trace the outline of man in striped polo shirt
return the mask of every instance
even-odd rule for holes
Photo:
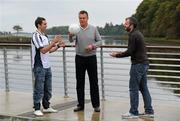
[[[34,74],[35,79],[33,95],[34,111],[35,109],[34,114],[37,116],[42,116],[44,111],[44,113],[54,113],[58,111],[50,107],[50,103],[49,101],[52,95],[52,74],[49,61],[49,53],[56,51],[60,46],[64,46],[64,43],[61,37],[59,36],[55,36],[55,37],[50,43],[46,34],[44,33],[47,27],[47,23],[44,17],[38,17],[35,21],[35,25],[37,29],[35,33],[33,35],[31,43],[32,51],[32,66]],[[43,112],[42,113],[40,109],[41,103],[42,100],[43,110]]]

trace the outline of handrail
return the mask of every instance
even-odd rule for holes
[[[148,44],[147,48],[152,49],[180,49],[180,46],[149,46]],[[0,43],[0,47],[3,46],[31,46],[31,44],[27,44],[17,43]],[[100,47],[107,48],[125,48],[128,46],[126,45],[103,45]],[[64,47],[75,47],[75,45],[67,45]]]
[[[165,90],[178,91],[180,90],[180,84],[179,80],[180,80],[179,72],[180,65],[177,64],[180,62],[179,55],[180,50],[180,46],[147,46],[148,50],[152,51],[148,51],[150,66],[148,77],[150,80],[151,85],[149,87],[154,90],[161,89]],[[113,58],[111,58],[108,53],[112,50],[105,49],[103,48],[108,48],[116,50],[119,48],[127,49],[127,45],[103,45],[98,49],[97,53],[98,62],[99,66],[98,70],[99,80],[99,84],[101,92],[102,99],[105,99],[109,95],[109,91],[123,93],[121,92],[128,92],[128,89],[124,89],[129,87],[128,86],[129,69],[130,65],[130,61],[127,61],[128,58],[118,59],[118,61]],[[11,87],[12,80],[16,79],[20,82],[13,82],[13,86],[19,85],[25,80],[27,76],[30,76],[32,71],[30,66],[31,62],[30,55],[31,57],[30,51],[22,54],[23,58],[20,63],[16,63],[19,67],[16,69],[13,62],[13,54],[17,51],[12,51],[13,49],[8,49],[6,48],[15,46],[20,47],[26,47],[30,48],[32,44],[10,43],[0,43],[0,47],[2,51],[3,55],[1,55],[1,62],[4,67],[1,67],[5,70],[0,71],[0,75],[2,73],[3,76],[0,76],[0,78],[4,78],[6,86],[6,91],[12,88]],[[74,65],[74,56],[70,56],[75,53],[71,48],[76,47],[73,45],[66,45],[66,48],[60,48],[60,51],[53,55],[53,53],[51,58],[54,63],[58,63],[60,65],[56,66],[52,65],[52,69],[54,69],[53,76],[56,83],[61,83],[60,87],[56,85],[54,86],[61,88],[63,83],[64,89],[63,91],[66,98],[75,88],[73,86],[75,85],[75,81],[74,72],[75,74]],[[163,87],[154,87],[154,84],[161,84],[166,85]],[[117,91],[115,91],[118,86],[121,86],[121,89]],[[175,96],[180,96],[180,94],[170,93]],[[108,86],[112,86],[115,85],[114,88],[108,89]],[[33,83],[31,82],[25,82],[21,85],[28,83]],[[167,51],[166,49],[174,50],[172,51]],[[21,74],[20,71],[25,72]],[[22,74],[27,73],[26,76]],[[164,93],[163,96],[168,94]],[[169,62],[167,64],[163,62]],[[175,84],[178,87],[174,87]],[[155,91],[153,94],[157,94]],[[162,51],[158,51],[158,49],[161,50]],[[121,71],[119,74],[119,69]],[[170,87],[169,85],[174,85]],[[115,96],[117,95],[112,95]]]

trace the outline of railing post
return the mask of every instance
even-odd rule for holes
[[[11,91],[9,89],[9,83],[8,70],[8,65],[7,56],[7,52],[6,48],[3,49],[4,53],[4,70],[5,78],[5,82],[6,92],[7,92]]]
[[[101,87],[102,95],[102,99],[104,102],[105,98],[105,92],[104,79],[104,64],[103,57],[104,59],[103,54],[103,48],[102,46],[100,52],[100,56],[101,60],[100,58],[101,62],[101,85],[102,89]]]
[[[67,80],[67,74],[66,61],[66,57],[65,46],[63,49],[63,68],[64,82],[64,97],[67,98],[68,97],[68,93]]]

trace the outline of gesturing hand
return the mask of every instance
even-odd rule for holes
[[[110,56],[114,57],[118,57],[116,56],[123,53],[121,52],[112,52],[110,55]]]
[[[75,36],[75,35],[69,32],[68,34],[70,38],[71,37]]]
[[[60,35],[55,35],[54,39],[52,41],[53,44],[56,45],[56,43],[60,42],[62,39]]]
[[[94,48],[92,44],[89,44],[85,49],[85,50],[87,53],[91,52]]]
[[[61,47],[65,47],[65,44],[63,40],[61,41],[60,41],[58,45]]]

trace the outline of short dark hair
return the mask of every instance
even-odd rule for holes
[[[81,14],[86,14],[88,18],[88,12],[84,10],[82,10],[79,12],[79,16]]]
[[[138,22],[136,18],[134,17],[129,17],[125,19],[130,21],[130,24],[134,24],[133,25],[135,29],[138,25]]]
[[[38,24],[41,25],[42,23],[42,21],[47,20],[45,18],[41,17],[37,17],[36,21],[35,19],[35,24],[36,28],[38,28]]]

